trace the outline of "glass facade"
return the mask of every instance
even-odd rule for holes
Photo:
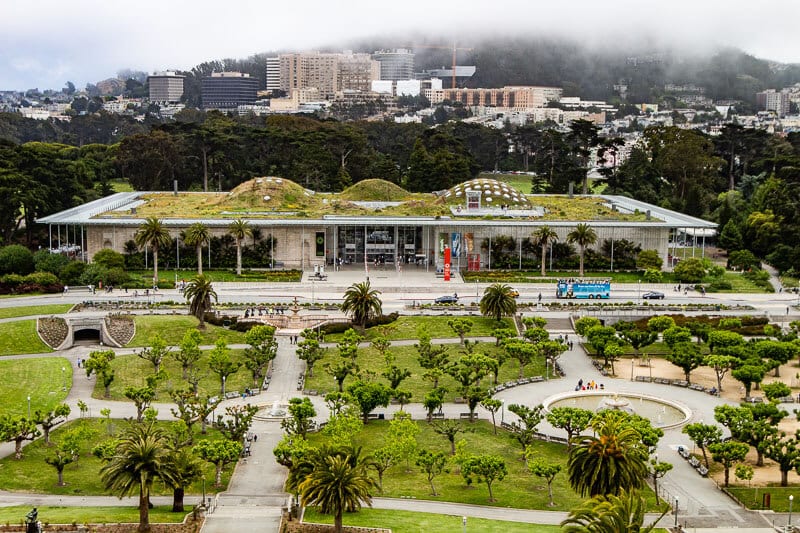
[[[337,258],[342,258],[345,264],[363,264],[365,260],[371,264],[393,264],[397,261],[407,264],[414,263],[425,258],[422,239],[423,231],[421,226],[340,226],[337,230]]]

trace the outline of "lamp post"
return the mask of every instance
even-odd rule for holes
[[[674,525],[677,529],[678,523],[678,519],[679,501],[677,497],[675,499],[675,505],[674,514],[675,518]]]
[[[631,363],[631,381],[634,381],[634,366],[635,360],[632,356]]]
[[[637,304],[638,306],[641,302],[641,279],[638,280],[637,299]]]
[[[463,533],[467,533],[466,532],[467,516],[462,516],[462,529]]]
[[[66,372],[65,366],[64,368],[62,365],[62,377],[63,385],[62,389],[65,393],[67,391]]]
[[[505,400],[503,399],[501,399],[501,427],[504,423],[504,410]]]
[[[28,418],[30,421],[31,417],[31,396],[29,395],[27,396],[28,414]]]
[[[203,476],[202,493],[202,505],[204,509],[206,506],[206,481],[205,476]]]
[[[791,532],[792,528],[792,513],[793,495],[789,495],[789,510],[788,523],[789,529]]]

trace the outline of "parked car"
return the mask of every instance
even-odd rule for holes
[[[438,304],[443,304],[456,303],[458,302],[458,298],[457,294],[452,294],[454,295],[446,295],[438,297],[435,299],[435,303]]]
[[[643,299],[658,299],[663,300],[665,297],[664,293],[657,291],[651,291],[644,293],[642,296]]]

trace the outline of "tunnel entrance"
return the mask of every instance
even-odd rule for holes
[[[92,329],[88,328],[75,331],[73,335],[73,340],[75,344],[99,344],[101,339],[100,333],[100,329]]]

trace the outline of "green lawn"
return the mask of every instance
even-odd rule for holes
[[[401,511],[365,508],[356,513],[345,513],[343,520],[345,526],[378,527],[391,529],[393,533],[418,533],[422,531],[429,533],[449,533],[458,532],[462,526],[462,517],[458,516],[406,511]],[[558,533],[561,527],[553,525],[542,525],[505,521],[501,521],[469,517],[467,521],[467,530],[472,533]],[[312,509],[307,509],[304,516],[304,522],[333,524],[333,515],[323,515]],[[409,502],[409,506],[413,508],[413,503]]]
[[[485,173],[481,173],[478,178],[489,179],[494,179],[498,181],[506,183],[520,192],[524,194],[531,194],[532,186],[532,176],[523,174],[501,173],[503,174]]]
[[[0,319],[12,318],[30,316],[60,314],[68,312],[73,306],[72,304],[50,304],[52,305],[30,306],[0,308]]]
[[[116,358],[112,363],[115,374],[115,379],[110,388],[110,399],[116,401],[128,401],[122,393],[127,386],[141,387],[146,385],[146,378],[153,374],[154,368],[151,363],[135,355],[124,355]],[[167,355],[162,363],[161,368],[166,371],[168,378],[158,386],[156,402],[171,402],[168,390],[184,387],[188,384],[182,380],[182,374],[180,365],[171,355]],[[208,369],[208,350],[202,354],[198,367],[205,370],[199,385],[200,394],[217,395],[220,391],[220,383],[219,376]],[[226,391],[242,391],[247,387],[253,387],[252,374],[243,366],[234,374],[227,377],[226,384]],[[244,362],[243,350],[230,350],[231,360],[235,362]],[[100,399],[104,399],[104,388],[102,383],[96,383],[92,396]],[[84,375],[79,379],[85,379]]]
[[[540,270],[495,270],[493,271],[461,272],[465,282],[502,283],[555,283],[560,279],[577,277],[577,271],[547,271],[546,277],[542,278]],[[642,272],[620,272],[599,271],[595,272],[586,272],[584,278],[592,278],[609,279],[614,283],[637,284],[642,278]],[[670,272],[662,272],[662,283],[679,283]]]
[[[419,403],[432,388],[432,383],[421,378],[424,372],[418,361],[418,351],[412,346],[392,346],[389,351],[396,357],[395,364],[401,368],[408,368],[412,375],[401,383],[400,388],[412,392],[412,402]],[[338,390],[335,381],[324,369],[325,362],[337,363],[340,359],[338,348],[328,348],[326,356],[314,365],[314,375],[306,379],[305,388],[309,390],[315,390],[322,394]],[[377,351],[370,347],[359,348],[357,362],[362,372],[377,374],[377,380],[388,385],[388,381],[379,375],[386,367],[384,360]],[[502,382],[519,378],[519,365],[516,360],[509,360],[501,367],[498,379]],[[438,382],[449,390],[445,401],[451,401],[459,395],[459,385],[450,375],[444,375]],[[545,375],[545,362],[540,359],[524,367],[524,376]],[[500,350],[491,343],[480,343],[476,349],[476,353],[484,353],[490,356]],[[459,343],[447,345],[451,360],[455,361],[461,356]],[[491,377],[486,377],[481,384],[487,387],[493,383]],[[354,382],[352,375],[344,381],[345,388]]]
[[[54,351],[40,339],[36,330],[36,320],[30,319],[4,323],[0,323],[0,356],[5,355],[10,355],[34,353],[48,353]]]
[[[44,458],[51,454],[51,448],[44,445],[42,438],[25,447],[23,460],[15,460],[12,455],[0,460],[0,487],[7,491],[43,493],[62,495],[102,495],[107,494],[98,473],[102,465],[101,460],[91,454],[92,447],[110,437],[105,419],[76,419],[57,427],[51,434],[51,441],[58,443],[66,431],[77,429],[84,432],[78,461],[68,464],[64,471],[64,481],[67,485],[60,488],[57,484],[57,474],[54,468],[45,463]],[[209,494],[215,492],[213,485],[215,467],[203,461],[203,471],[207,481],[206,490]],[[202,493],[202,478],[186,490],[186,495],[192,494],[197,495]],[[223,472],[222,487],[218,490],[225,490],[234,465],[229,465]],[[160,495],[171,495],[172,491],[157,482],[153,488],[154,493]],[[117,431],[123,428],[128,422],[112,419],[112,431]],[[217,431],[210,428],[205,438],[216,439],[225,438]],[[195,442],[200,441],[199,427],[195,427]],[[165,426],[172,424],[168,422],[159,422]]]
[[[530,473],[521,459],[521,447],[506,431],[498,429],[498,436],[493,435],[491,423],[486,420],[473,423],[461,422],[470,432],[457,435],[457,440],[466,440],[468,451],[473,453],[498,455],[504,458],[508,471],[506,479],[493,483],[493,491],[496,501],[488,503],[488,491],[485,483],[474,482],[469,488],[455,466],[451,464],[450,473],[445,473],[433,479],[439,496],[432,496],[427,479],[412,462],[409,471],[404,463],[392,467],[384,474],[383,487],[385,497],[401,497],[503,507],[568,511],[583,500],[568,485],[566,472],[567,452],[565,445],[540,441],[535,441],[533,445],[537,457],[549,462],[562,465],[563,469],[556,477],[553,483],[554,507],[548,507],[547,483]],[[389,421],[370,421],[356,437],[353,444],[363,447],[366,454],[384,445]],[[416,438],[420,449],[449,452],[449,443],[446,438],[434,433],[433,426],[423,421],[416,421],[421,431]],[[323,436],[317,433],[310,436],[310,441],[314,444],[321,443]],[[656,508],[652,491],[646,490],[651,508]]]
[[[87,523],[94,524],[138,523],[139,518],[138,508],[134,506],[126,507],[54,507],[45,506],[37,508],[39,519],[43,524],[70,524],[74,523],[83,524]],[[157,506],[149,510],[150,523],[179,523],[183,521],[186,515],[192,511],[193,505],[186,505],[183,513],[171,513],[171,506]],[[31,510],[31,506],[15,506],[11,507],[0,507],[0,523],[9,524],[21,523],[27,513]]]
[[[769,485],[764,487],[730,486],[727,490],[735,496],[750,509],[763,509],[762,502],[763,494],[769,493],[771,497],[771,504],[769,509],[776,512],[788,512],[789,508],[789,496],[793,495],[796,501],[800,496],[800,487],[796,486],[782,487],[775,485]],[[799,506],[794,506],[793,509],[797,510]]]
[[[659,341],[651,345],[639,349],[639,355],[646,354],[655,357],[662,357],[672,352],[664,342]],[[623,354],[627,356],[634,356],[635,350],[629,345],[623,345]],[[585,343],[583,346],[590,355],[596,355],[596,351],[594,349],[589,343]],[[707,343],[698,346],[702,354],[708,354],[709,352]]]
[[[242,275],[238,276],[233,269],[215,270],[204,269],[203,273],[214,281],[219,282],[299,282],[303,274],[298,270],[243,270]],[[175,279],[188,281],[196,275],[196,269],[188,269],[176,270],[172,269],[164,270],[159,269],[159,279],[163,281],[175,280]],[[131,271],[131,275],[141,279],[152,284],[152,270],[139,270],[135,271]]]
[[[124,179],[120,179],[116,180],[111,180],[110,184],[114,192],[133,192],[134,189],[128,181]]]
[[[0,390],[0,414],[22,415],[27,416],[28,412],[27,397],[31,397],[31,411],[41,410],[48,411],[64,400],[68,393],[63,390],[65,379],[67,391],[71,388],[72,380],[72,366],[65,358],[53,357],[12,360],[0,360],[0,374],[3,378],[4,383]]]
[[[734,272],[726,271],[721,279],[728,282],[732,285],[730,290],[720,290],[721,293],[762,293],[766,292],[763,288],[759,287],[745,277],[739,272]]]
[[[195,317],[186,315],[140,315],[134,317],[136,328],[136,332],[128,347],[137,347],[148,346],[151,338],[156,334],[160,335],[168,345],[175,346],[179,345],[186,331],[197,327],[198,321]],[[213,345],[220,338],[225,338],[229,344],[244,343],[244,333],[226,329],[206,323],[206,330],[201,330],[202,338],[201,345]]]
[[[446,316],[404,316],[399,316],[396,321],[386,326],[378,326],[366,329],[365,338],[370,340],[380,335],[382,328],[387,327],[391,328],[388,336],[388,340],[395,340],[418,339],[417,328],[424,325],[432,339],[449,338],[454,338],[458,337],[448,325],[448,321],[460,317]],[[499,327],[515,329],[513,321],[505,317],[500,325],[494,319],[481,316],[470,316],[462,318],[468,318],[474,323],[468,337],[487,337],[492,335],[492,331]],[[343,334],[331,334],[326,336],[326,342],[338,342]]]

